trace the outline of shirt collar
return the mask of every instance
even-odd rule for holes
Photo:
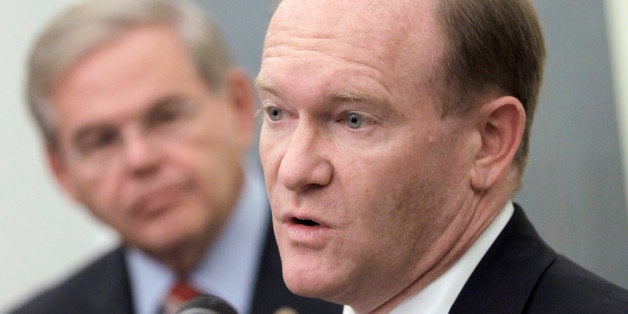
[[[205,293],[216,295],[223,298],[233,305],[239,313],[247,313],[252,299],[257,276],[258,267],[264,244],[266,231],[270,224],[270,214],[263,181],[261,174],[257,168],[247,164],[245,172],[245,178],[242,191],[232,216],[215,242],[189,276],[190,282]],[[166,267],[136,248],[128,248],[126,252],[126,260],[134,304],[137,314],[156,314],[174,281],[176,276]]]
[[[499,235],[510,219],[514,211],[514,207],[511,201],[505,206],[500,213],[467,251],[446,271],[422,290],[413,296],[405,300],[390,312],[392,314],[399,314],[422,313],[428,314],[435,313],[448,313],[456,298],[473,271],[477,266],[482,258]],[[344,306],[343,314],[351,314],[355,313],[350,306]]]

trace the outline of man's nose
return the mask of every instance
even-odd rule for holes
[[[122,156],[124,166],[135,175],[144,175],[155,169],[159,158],[157,149],[154,142],[150,138],[148,133],[138,129],[132,129],[125,133]]]
[[[333,167],[329,160],[324,156],[324,152],[331,148],[326,146],[331,144],[321,137],[321,132],[311,123],[300,121],[292,135],[282,159],[279,167],[278,180],[288,189],[294,191],[304,191],[309,189],[328,185],[331,181],[333,174]]]

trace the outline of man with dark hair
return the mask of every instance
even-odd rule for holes
[[[541,82],[545,53],[541,32],[533,5],[527,0],[405,0],[395,1],[355,0],[282,0],[268,28],[260,73],[256,81],[263,104],[264,118],[260,141],[260,153],[287,287],[297,294],[345,304],[345,313],[628,313],[628,293],[558,255],[540,239],[519,205],[511,201],[521,182],[528,150],[529,132]]]
[[[119,235],[121,245],[56,286],[49,289],[17,309],[16,313],[171,313],[189,298],[199,294],[212,294],[224,298],[241,313],[271,313],[282,309],[303,313],[340,312],[339,306],[294,295],[288,291],[282,280],[277,249],[270,225],[269,211],[260,170],[244,158],[254,134],[255,101],[248,76],[231,63],[228,49],[218,30],[199,8],[183,1],[157,0],[91,0],[71,6],[52,21],[37,40],[29,60],[28,97],[30,108],[44,137],[48,160],[54,176],[68,194]]]

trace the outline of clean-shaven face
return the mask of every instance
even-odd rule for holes
[[[248,131],[237,123],[244,113],[237,110],[225,92],[212,92],[196,70],[186,49],[176,32],[171,28],[154,26],[134,29],[87,55],[58,80],[52,95],[52,99],[61,150],[52,154],[56,164],[56,176],[73,197],[88,207],[95,216],[118,231],[125,242],[139,247],[157,256],[191,248],[197,249],[210,242],[228,217],[239,192],[242,179],[240,164],[246,145],[243,134]]]
[[[367,1],[331,0],[327,1],[285,0],[279,7],[269,27],[257,84],[263,105],[264,117],[260,141],[260,151],[286,283],[293,292],[371,310],[380,306],[419,278],[438,262],[454,243],[469,218],[467,213],[458,211],[473,199],[468,180],[472,153],[466,143],[472,141],[466,125],[456,118],[442,119],[433,85],[444,47],[432,11],[434,1]]]

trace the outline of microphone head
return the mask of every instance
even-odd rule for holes
[[[183,304],[183,305],[175,314],[238,314],[236,310],[225,300],[219,297],[212,295],[201,295]]]

